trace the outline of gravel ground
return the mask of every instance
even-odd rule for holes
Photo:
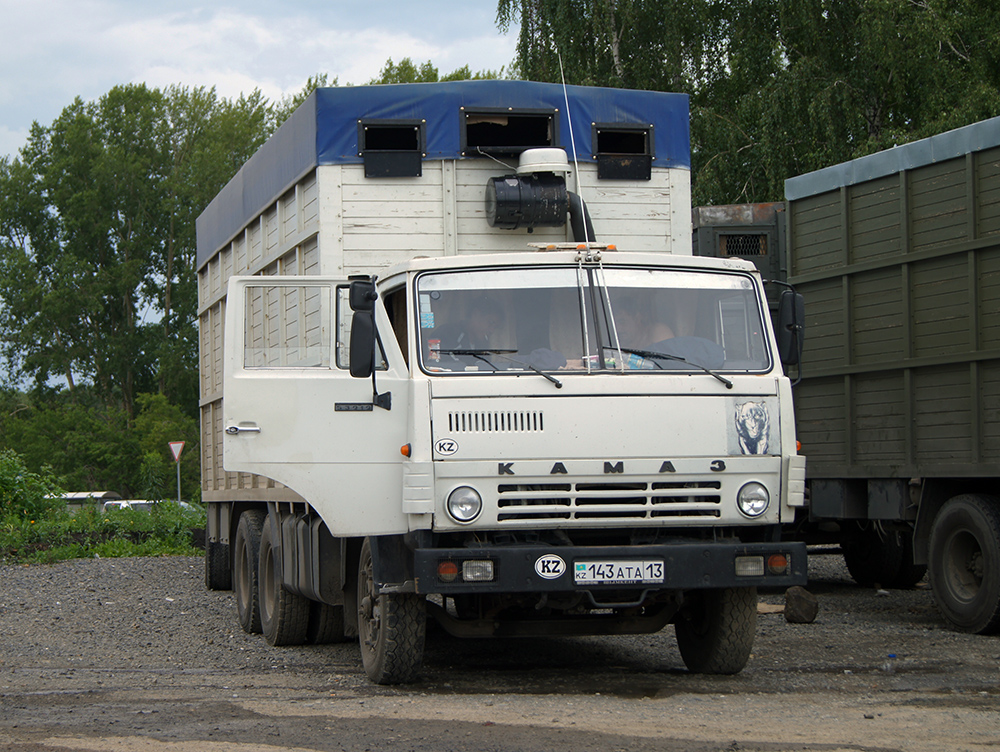
[[[22,752],[63,749],[149,749],[153,750],[224,749],[394,749],[599,750],[1000,749],[1000,638],[958,634],[945,626],[926,587],[882,593],[852,585],[839,556],[813,556],[808,589],[820,598],[820,612],[815,624],[788,624],[773,608],[783,603],[783,593],[762,593],[755,651],[747,668],[736,677],[699,677],[686,673],[670,628],[653,636],[456,641],[430,629],[422,681],[405,688],[375,687],[365,680],[355,644],[274,649],[238,628],[232,593],[205,591],[201,558],[79,560],[50,566],[2,566],[0,577],[0,748]]]

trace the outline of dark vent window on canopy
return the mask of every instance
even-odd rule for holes
[[[534,112],[507,110],[488,111],[478,110],[462,110],[462,152],[464,156],[475,156],[479,154],[502,155],[517,155],[528,149],[558,146],[558,124],[556,111]]]
[[[616,124],[593,124],[592,131],[594,158],[598,161],[598,179],[650,180],[653,155],[653,139],[652,126],[646,125]]]
[[[363,158],[366,177],[372,178],[385,177],[419,177],[422,173],[422,158],[424,150],[424,123],[420,121],[362,121],[358,125],[359,156]]]

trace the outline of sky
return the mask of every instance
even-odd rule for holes
[[[214,87],[220,97],[233,98],[258,88],[272,102],[301,90],[309,77],[324,72],[341,84],[363,84],[378,76],[389,57],[395,62],[408,57],[419,65],[429,60],[444,75],[467,64],[474,71],[508,69],[515,53],[516,27],[503,35],[496,25],[496,0],[386,0],[365,2],[333,0],[246,0],[224,3],[191,0],[0,0],[0,156],[13,155],[25,144],[33,121],[49,126],[76,97],[93,102],[117,84],[144,83],[155,89],[173,85]]]

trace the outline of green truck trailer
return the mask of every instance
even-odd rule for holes
[[[961,630],[979,633],[1000,632],[1000,117],[787,180],[785,204],[701,208],[694,211],[694,251],[701,255],[741,255],[755,261],[766,277],[791,284],[804,296],[806,309],[805,345],[795,396],[797,435],[807,459],[809,504],[788,534],[814,542],[837,537],[851,572],[859,584],[912,585],[927,572],[937,605],[946,619]]]

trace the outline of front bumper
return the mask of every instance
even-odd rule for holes
[[[416,592],[430,594],[567,592],[613,590],[659,591],[664,590],[689,590],[743,587],[787,587],[807,584],[807,556],[805,544],[796,542],[768,543],[729,543],[684,541],[649,545],[621,546],[543,546],[539,545],[487,546],[468,548],[418,548],[414,553],[414,571]],[[577,582],[575,575],[577,564],[583,567],[597,562],[662,562],[662,578],[608,583]],[[488,581],[466,581],[462,576],[464,562],[481,562],[492,561],[493,578]],[[774,574],[768,572],[768,558],[775,555],[787,556],[788,565],[786,573]],[[458,573],[451,582],[443,580],[438,571],[441,562],[453,562]],[[746,571],[752,571],[757,557],[762,562],[761,573],[737,574],[737,562]]]

